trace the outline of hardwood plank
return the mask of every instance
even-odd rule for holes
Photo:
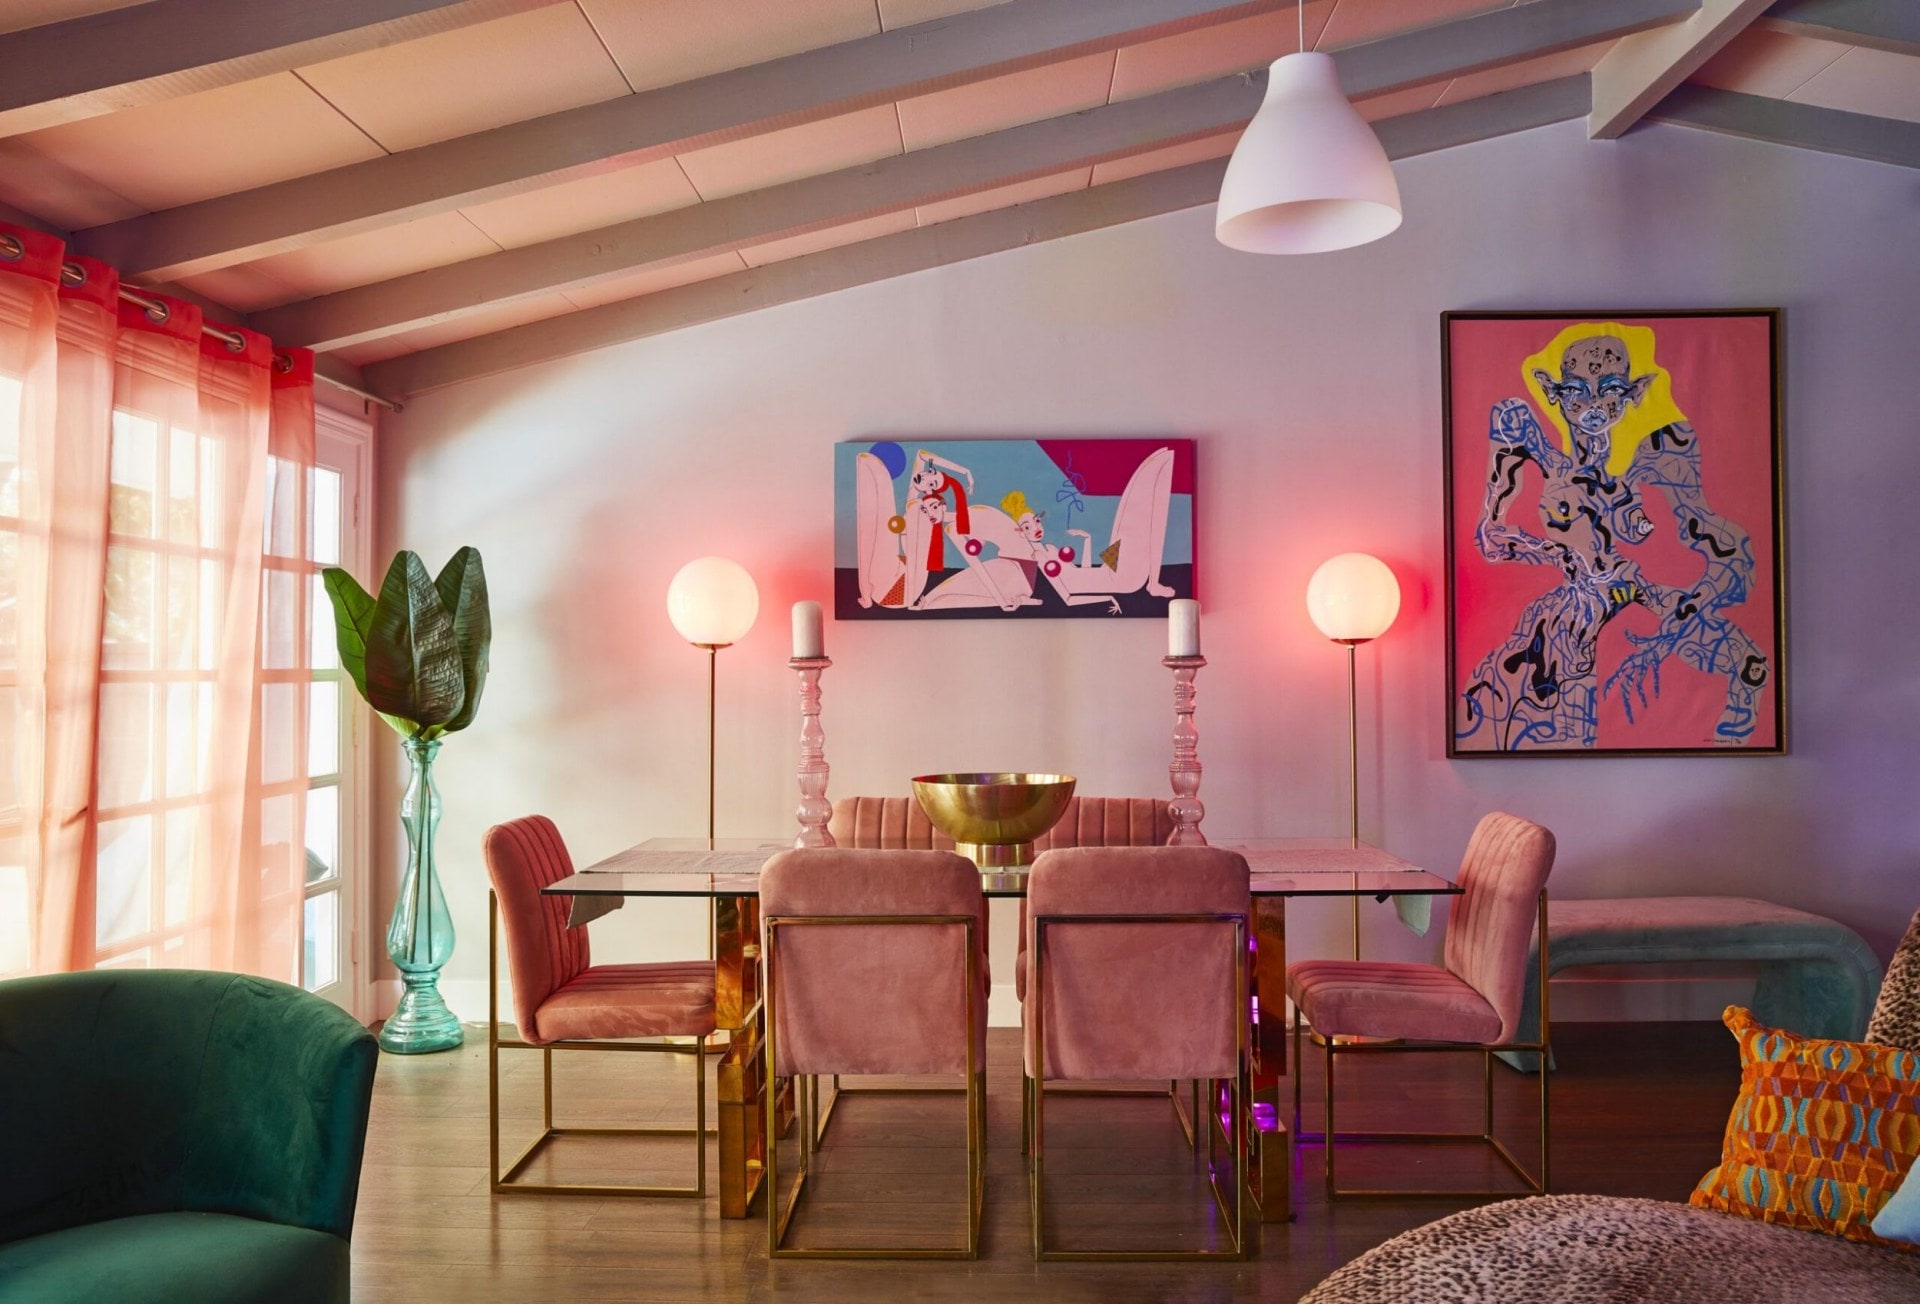
[[[969,1263],[768,1263],[763,1219],[719,1220],[714,1197],[704,1202],[490,1195],[484,1189],[485,1142],[457,1111],[486,1093],[484,1039],[443,1056],[381,1060],[354,1237],[354,1298],[363,1304],[452,1298],[466,1304],[551,1298],[578,1301],[745,1299],[1039,1301],[1086,1299],[1115,1304],[1187,1298],[1293,1300],[1335,1268],[1388,1237],[1468,1204],[1439,1199],[1325,1204],[1315,1150],[1302,1149],[1297,1222],[1262,1228],[1255,1260],[1237,1264],[1035,1265],[1029,1255],[1027,1181],[1019,1150],[1019,1033],[997,1028],[989,1032],[989,1145],[982,1259]],[[1713,1162],[1740,1077],[1735,1043],[1717,1024],[1560,1025],[1554,1035],[1561,1067],[1553,1083],[1556,1189],[1681,1200]],[[1214,1222],[1188,1155],[1160,1101],[1074,1097],[1048,1107],[1049,1223],[1067,1234],[1195,1241]],[[930,1241],[959,1227],[957,1116],[951,1097],[850,1096],[842,1101],[819,1166],[827,1199],[807,1207],[807,1229],[823,1236],[894,1232]],[[1341,1068],[1344,1120],[1400,1127],[1475,1121],[1481,1079],[1477,1056],[1375,1056]],[[570,1060],[566,1086],[609,1101],[629,1092],[637,1114],[677,1100],[686,1082],[653,1056],[604,1056]],[[1464,1149],[1409,1157],[1405,1146],[1341,1152],[1348,1174],[1405,1180],[1408,1162],[1433,1162],[1455,1181],[1474,1181],[1485,1163]],[[1498,1066],[1494,1082],[1504,1134],[1528,1132],[1536,1080]],[[1317,1123],[1320,1057],[1310,1052],[1303,1067],[1310,1126]],[[537,1121],[538,1095],[521,1092],[511,1108],[520,1127]]]

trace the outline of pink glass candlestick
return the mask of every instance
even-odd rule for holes
[[[1207,845],[1200,826],[1204,814],[1204,805],[1198,797],[1203,768],[1197,757],[1198,732],[1193,722],[1196,698],[1195,678],[1199,669],[1207,664],[1205,656],[1163,657],[1163,664],[1173,672],[1175,725],[1172,734],[1173,758],[1168,770],[1174,795],[1168,807],[1175,827],[1167,845]]]
[[[789,664],[798,674],[802,724],[800,736],[801,750],[796,775],[801,796],[796,812],[800,830],[793,843],[795,849],[835,847],[836,843],[828,829],[832,807],[826,796],[830,770],[824,755],[824,732],[819,720],[821,693],[819,681],[821,672],[832,664],[829,658],[822,656],[813,658],[791,658]]]

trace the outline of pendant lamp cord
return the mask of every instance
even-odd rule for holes
[[[1299,37],[1299,44],[1300,52],[1304,53],[1304,0],[1297,0],[1296,8]]]

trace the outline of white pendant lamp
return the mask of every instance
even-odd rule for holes
[[[1332,251],[1371,242],[1397,229],[1402,219],[1399,192],[1389,160],[1376,134],[1342,94],[1332,56],[1304,50],[1283,56],[1270,66],[1264,102],[1235,147],[1222,185],[1216,219],[1216,238],[1231,248],[1255,253],[1302,254]]]

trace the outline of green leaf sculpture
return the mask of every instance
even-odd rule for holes
[[[335,613],[337,641],[342,665],[365,700],[397,732],[408,738],[432,739],[466,728],[475,716],[488,670],[491,629],[486,586],[480,554],[473,547],[462,547],[435,578],[413,551],[398,552],[388,569],[376,599],[341,568],[326,568],[322,577]]]

